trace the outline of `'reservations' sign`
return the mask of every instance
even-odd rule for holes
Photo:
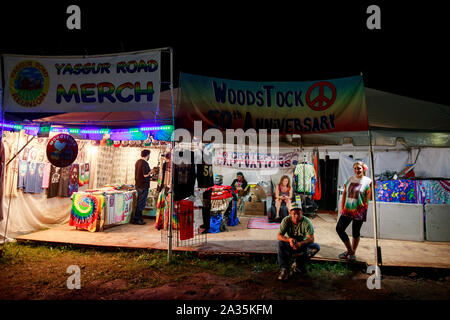
[[[302,82],[250,82],[213,78],[182,73],[180,77],[180,85],[181,89],[179,105],[177,109],[176,128],[185,128],[191,130],[195,120],[201,120],[203,124],[203,129],[216,128],[223,130],[240,128],[247,129],[278,129],[280,134],[302,134],[368,130],[368,120],[363,81],[361,76],[350,77],[318,81]]]
[[[82,57],[45,57],[4,55],[5,75],[5,110],[11,112],[102,112],[147,110],[158,107],[159,102],[160,80],[160,51],[148,52],[124,55],[92,56]]]

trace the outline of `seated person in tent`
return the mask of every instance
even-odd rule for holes
[[[320,250],[320,246],[316,243],[314,243],[314,229],[312,223],[308,218],[303,216],[303,212],[301,207],[299,207],[297,203],[292,203],[290,210],[289,215],[282,220],[277,238],[278,242],[278,262],[280,266],[280,273],[277,280],[286,280],[290,275],[299,274],[306,274],[305,264]],[[291,266],[291,272],[288,271],[289,266],[292,256],[295,256],[295,260]]]
[[[231,186],[234,190],[236,193],[238,197],[238,201],[237,206],[238,210],[240,210],[242,201],[242,197],[244,194],[245,188],[246,188],[248,183],[247,183],[242,172],[238,172],[237,174],[237,178],[233,180]]]
[[[284,202],[285,203],[288,210],[290,209],[292,196],[293,196],[293,190],[290,184],[290,180],[288,176],[287,175],[283,175],[280,180],[276,187],[275,194],[276,219],[279,218],[280,214],[280,210],[282,202]]]

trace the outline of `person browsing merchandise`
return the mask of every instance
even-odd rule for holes
[[[150,170],[149,166],[148,161],[150,157],[150,150],[145,149],[141,151],[141,159],[137,160],[135,164],[135,186],[138,194],[136,208],[135,212],[134,217],[131,223],[141,225],[147,224],[142,220],[142,213],[145,207],[149,191],[151,175],[154,174],[154,170]]]

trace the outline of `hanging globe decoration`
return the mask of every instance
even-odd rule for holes
[[[58,134],[49,140],[46,151],[48,160],[50,163],[56,167],[66,167],[73,163],[77,157],[78,153],[78,145],[74,138],[70,135],[66,134]]]

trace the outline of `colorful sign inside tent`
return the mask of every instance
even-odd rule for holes
[[[159,102],[161,53],[155,51],[135,54],[79,57],[44,57],[4,55],[5,75],[5,110],[11,112],[102,112],[147,110],[158,107]]]
[[[223,130],[240,128],[247,129],[279,129],[279,134],[299,134],[322,133],[345,131],[361,131],[368,130],[368,119],[363,80],[361,76],[332,79],[324,81],[296,82],[250,82],[213,78],[182,73],[180,77],[180,99],[176,117],[176,128],[185,128],[193,131],[193,121],[202,120],[203,129],[216,128]]]
[[[73,163],[77,157],[78,153],[78,146],[76,140],[71,136],[67,134],[58,134],[49,140],[46,151],[48,160],[52,164],[56,167],[66,167]]]

